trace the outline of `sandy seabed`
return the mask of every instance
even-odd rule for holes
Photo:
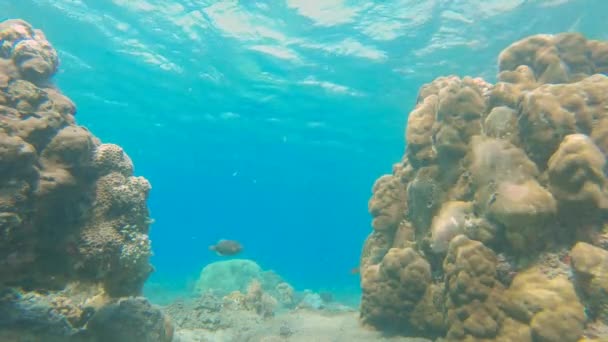
[[[174,338],[173,342],[272,342],[276,341],[305,342],[334,342],[385,341],[400,341],[417,342],[432,341],[421,338],[413,338],[384,336],[380,333],[363,327],[358,320],[358,312],[354,311],[344,312],[329,312],[304,309],[279,314],[273,317],[264,319],[252,317],[251,313],[235,311],[231,313],[236,324],[230,327],[216,330],[202,329],[177,329]]]

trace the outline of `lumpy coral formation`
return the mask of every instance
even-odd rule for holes
[[[394,166],[392,174],[382,176],[375,183],[369,205],[373,229],[364,245],[361,258],[362,322],[380,329],[408,334],[444,338],[449,341],[576,341],[584,337],[595,338],[598,325],[608,325],[608,199],[606,154],[608,147],[608,42],[588,40],[580,34],[568,33],[555,35],[536,35],[512,44],[499,55],[498,83],[492,84],[478,78],[441,77],[422,87],[415,107],[408,117],[405,157]]]
[[[271,316],[276,308],[293,308],[295,304],[294,289],[272,270],[263,270],[256,262],[246,259],[234,259],[225,261],[214,262],[204,267],[195,286],[196,296],[222,296],[247,309],[252,309],[264,316]]]
[[[133,165],[124,151],[117,145],[102,143],[85,128],[75,124],[76,109],[73,103],[51,84],[50,79],[58,68],[57,54],[42,32],[19,20],[9,20],[0,24],[0,340],[10,339],[20,334],[45,341],[66,340],[78,336],[84,340],[108,340],[169,341],[171,323],[164,321],[160,312],[142,299],[125,299],[120,297],[137,296],[152,269],[148,261],[151,252],[148,236],[149,221],[146,200],[151,186],[145,178],[133,176]],[[155,317],[156,327],[139,327],[140,331],[120,331],[119,327],[136,327],[144,322],[144,317]]]

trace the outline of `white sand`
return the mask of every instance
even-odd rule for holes
[[[244,316],[240,320],[235,316],[235,321],[241,323],[225,330],[211,331],[199,329],[189,330],[177,330],[174,342],[278,342],[282,341],[295,342],[342,342],[387,341],[396,342],[401,341],[406,342],[426,342],[431,340],[399,337],[386,337],[379,333],[361,326],[358,320],[358,312],[329,313],[321,311],[303,310],[298,310],[283,314],[270,319],[254,319],[250,316],[240,313]]]

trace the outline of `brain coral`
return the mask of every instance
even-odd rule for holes
[[[361,258],[361,321],[379,328],[414,335],[445,338],[451,341],[576,341],[583,337],[593,337],[598,325],[607,325],[605,309],[608,297],[603,280],[608,279],[606,262],[608,234],[606,178],[606,156],[608,146],[608,42],[588,40],[579,34],[568,33],[555,35],[537,35],[515,42],[500,54],[498,82],[492,85],[478,78],[441,77],[421,88],[416,105],[408,117],[405,158],[394,166],[392,175],[382,175],[373,188],[370,203],[373,231],[365,241]]]
[[[83,326],[95,310],[124,296],[138,296],[152,268],[148,261],[150,254],[150,241],[147,235],[150,222],[146,203],[151,184],[142,177],[134,177],[132,162],[120,147],[110,144],[103,144],[86,129],[75,124],[76,107],[52,85],[51,79],[58,66],[57,53],[41,32],[22,20],[0,22],[0,340],[14,340],[6,334],[35,335],[33,340],[66,340]],[[55,311],[76,313],[77,319],[69,319],[73,326],[59,329],[68,335],[57,336],[49,320],[62,320]],[[143,306],[146,314],[163,315],[156,309]],[[12,320],[26,322],[17,327]],[[24,294],[16,294],[12,289],[20,289]],[[68,302],[56,298],[72,298]],[[103,298],[92,303],[91,298]],[[154,341],[167,340],[154,337]]]

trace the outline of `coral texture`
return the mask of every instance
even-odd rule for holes
[[[445,338],[451,341],[576,341],[583,337],[593,338],[598,324],[606,324],[606,304],[608,300],[608,220],[606,160],[608,149],[608,43],[589,40],[578,34],[569,33],[554,35],[536,35],[514,43],[500,54],[498,82],[493,85],[479,78],[441,77],[422,87],[415,107],[408,117],[405,157],[394,166],[392,174],[381,176],[375,183],[369,205],[373,230],[365,242],[361,256],[362,322],[384,330],[396,331],[403,334]]]
[[[203,268],[195,285],[195,291],[197,295],[201,295],[207,292],[211,292],[217,295],[226,295],[234,291],[238,291],[243,293],[247,292],[252,282],[257,281],[263,291],[272,293],[278,297],[283,297],[279,294],[286,290],[285,285],[287,285],[278,274],[271,270],[264,270],[254,261],[247,259],[232,259],[230,260],[220,261],[209,264]]]
[[[51,333],[63,332],[70,335],[84,326],[94,306],[87,307],[77,303],[63,305],[79,319],[60,321],[61,312],[43,314],[43,307],[59,308],[52,298],[71,284],[78,283],[81,291],[94,292],[108,303],[120,297],[138,295],[152,268],[148,261],[151,252],[148,231],[150,222],[146,200],[151,186],[145,178],[133,176],[133,166],[125,152],[117,145],[102,143],[85,128],[75,123],[76,106],[52,85],[51,78],[59,66],[57,54],[42,32],[22,20],[10,20],[0,23],[0,290],[22,289],[26,294],[2,296],[0,306],[20,308],[8,316],[0,315],[0,330],[11,325],[10,321],[28,318],[35,320],[47,319]],[[48,298],[35,297],[36,305],[24,300],[30,291],[48,294]],[[18,317],[20,311],[25,317]]]

